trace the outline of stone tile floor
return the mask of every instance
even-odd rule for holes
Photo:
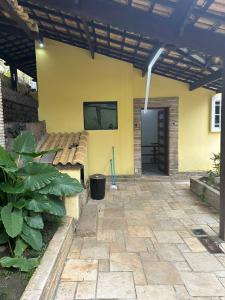
[[[83,234],[75,236],[63,270],[55,299],[59,300],[82,299],[108,299],[169,300],[178,299],[182,300],[189,299],[201,300],[205,299],[220,300],[225,300],[225,254],[210,254],[192,233],[191,229],[202,228],[211,236],[216,236],[218,229],[218,215],[216,211],[200,202],[195,197],[189,190],[189,184],[182,182],[138,182],[121,182],[117,191],[107,191],[106,198],[100,201],[90,200],[88,204],[97,209],[97,219],[96,234],[88,235]]]

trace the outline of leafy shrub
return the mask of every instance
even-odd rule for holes
[[[26,258],[23,254],[26,249],[29,248],[39,251],[43,248],[42,231],[44,227],[43,214],[47,213],[57,216],[65,216],[65,210],[64,204],[60,197],[67,196],[71,196],[81,192],[83,189],[80,183],[66,174],[62,174],[52,165],[35,162],[35,158],[54,152],[61,150],[59,149],[53,149],[48,151],[36,152],[36,145],[34,136],[30,133],[23,133],[15,139],[11,153],[0,146],[0,241],[0,245],[8,245],[12,257],[4,257],[0,259],[0,265],[5,268],[12,267],[20,269],[22,271],[27,272],[38,265],[38,258]]]
[[[213,172],[215,175],[216,176],[220,176],[220,153],[214,154],[216,153],[213,153],[213,157],[211,159],[213,162]]]

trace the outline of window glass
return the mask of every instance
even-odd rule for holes
[[[211,132],[220,132],[221,122],[221,102],[222,94],[220,93],[218,94],[217,94],[212,98],[212,102],[211,125]]]
[[[111,130],[118,129],[117,114],[117,102],[84,102],[83,106],[84,110],[84,126],[85,130]]]

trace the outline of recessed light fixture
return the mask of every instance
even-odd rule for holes
[[[43,42],[40,41],[39,44],[40,48],[44,48],[44,46],[45,46]]]

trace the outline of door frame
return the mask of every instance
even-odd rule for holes
[[[178,173],[178,121],[179,97],[166,97],[164,98],[150,98],[148,102],[148,109],[161,108],[168,108],[168,176],[173,175]],[[135,98],[133,102],[133,108],[134,142],[134,172],[135,176],[142,176],[142,168],[141,145],[141,112],[144,108],[144,104],[145,100],[142,98]]]

